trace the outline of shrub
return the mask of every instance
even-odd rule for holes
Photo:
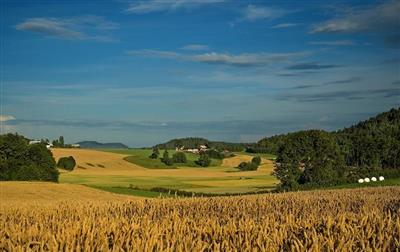
[[[252,171],[257,170],[258,166],[256,163],[250,162],[243,162],[239,164],[238,168],[242,171]]]
[[[205,153],[201,153],[199,159],[196,161],[194,162],[198,165],[203,167],[207,167],[211,164],[211,160],[207,154]]]
[[[62,157],[58,160],[57,167],[67,170],[72,171],[76,165],[76,163],[75,159],[71,156],[67,157]]]
[[[187,159],[185,153],[181,152],[177,152],[173,154],[172,161],[175,163],[186,163],[187,161]]]
[[[158,148],[153,148],[153,151],[152,154],[148,157],[152,159],[157,159],[159,155],[159,151]]]
[[[261,161],[262,161],[260,156],[257,156],[253,158],[251,162],[257,165],[258,167],[261,163]]]
[[[224,153],[222,152],[220,152],[214,149],[210,149],[212,150],[207,150],[206,153],[210,158],[220,159],[224,159],[225,157]]]
[[[173,165],[173,161],[169,156],[169,154],[167,150],[165,150],[163,154],[163,158],[160,160],[164,163],[168,166],[169,166]]]

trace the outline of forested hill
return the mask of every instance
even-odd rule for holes
[[[76,143],[79,144],[81,148],[117,148],[127,148],[129,147],[121,143],[100,143],[96,141],[84,141]]]
[[[339,145],[346,162],[348,166],[378,167],[383,168],[396,168],[400,167],[400,108],[394,108],[389,111],[380,114],[367,120],[358,123],[348,128],[345,128],[331,133],[335,138]],[[277,154],[279,149],[291,133],[265,138],[260,140],[255,147],[249,149],[250,152],[264,152]]]
[[[375,117],[369,119],[361,122],[351,127],[340,130],[334,133],[345,157],[346,163],[351,166],[374,166],[384,168],[395,168],[400,167],[400,107],[380,114]]]
[[[214,148],[222,150],[237,151],[242,151],[246,148],[248,144],[242,143],[230,143],[219,141],[211,141],[207,139],[203,138],[195,137],[190,137],[188,138],[173,139],[165,143],[159,144],[153,147],[155,147],[161,149],[173,149],[177,147],[194,148],[198,148],[200,144],[201,145],[205,145],[209,147],[210,148]]]
[[[376,116],[364,121],[358,123],[348,128],[344,128],[343,130],[339,130],[338,133],[352,133],[366,130],[371,131],[375,131],[376,133],[383,132],[389,133],[391,134],[395,132],[399,133],[400,123],[400,108],[394,108],[389,111],[379,114]]]

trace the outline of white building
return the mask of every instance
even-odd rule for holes
[[[30,142],[29,140],[29,145],[41,143],[41,141],[39,140],[31,140]]]
[[[30,142],[29,140],[29,145],[35,144],[39,144],[43,142],[40,140],[31,140]],[[53,147],[53,144],[51,143],[46,143],[47,150],[48,149],[49,149]]]

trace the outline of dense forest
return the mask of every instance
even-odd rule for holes
[[[250,144],[242,143],[230,143],[219,141],[211,141],[207,139],[203,138],[194,137],[191,137],[187,138],[173,139],[165,143],[159,144],[155,146],[154,147],[154,148],[163,149],[174,149],[177,147],[194,148],[198,148],[200,144],[201,145],[205,145],[212,149],[233,151],[243,151]]]
[[[400,166],[400,107],[380,114],[365,121],[360,122],[352,127],[336,131],[331,133],[335,138],[345,158],[345,161],[348,166],[375,166],[383,168],[396,168]],[[262,139],[254,146],[247,149],[248,152],[278,154],[280,147],[286,143],[288,138],[292,133],[269,137]]]
[[[253,147],[246,151],[253,152],[265,152],[277,154],[277,166],[274,174],[281,180],[281,186],[286,189],[295,189],[302,185],[310,187],[321,185],[332,185],[347,182],[353,182],[358,178],[365,176],[374,176],[383,175],[389,178],[395,178],[400,177],[400,109],[396,108],[348,128],[332,132],[314,130],[302,131],[262,139]]]

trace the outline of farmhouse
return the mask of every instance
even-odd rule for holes
[[[30,142],[29,140],[29,145],[35,144],[39,144],[43,142],[40,140],[31,140]],[[46,143],[47,150],[48,149],[49,149],[53,147],[53,144],[49,143]]]
[[[201,152],[207,151],[208,149],[209,148],[205,145],[199,145],[199,147],[197,148],[191,148],[185,149],[185,147],[184,146],[179,148],[177,146],[176,149],[178,151],[183,151],[191,153],[198,154]]]

